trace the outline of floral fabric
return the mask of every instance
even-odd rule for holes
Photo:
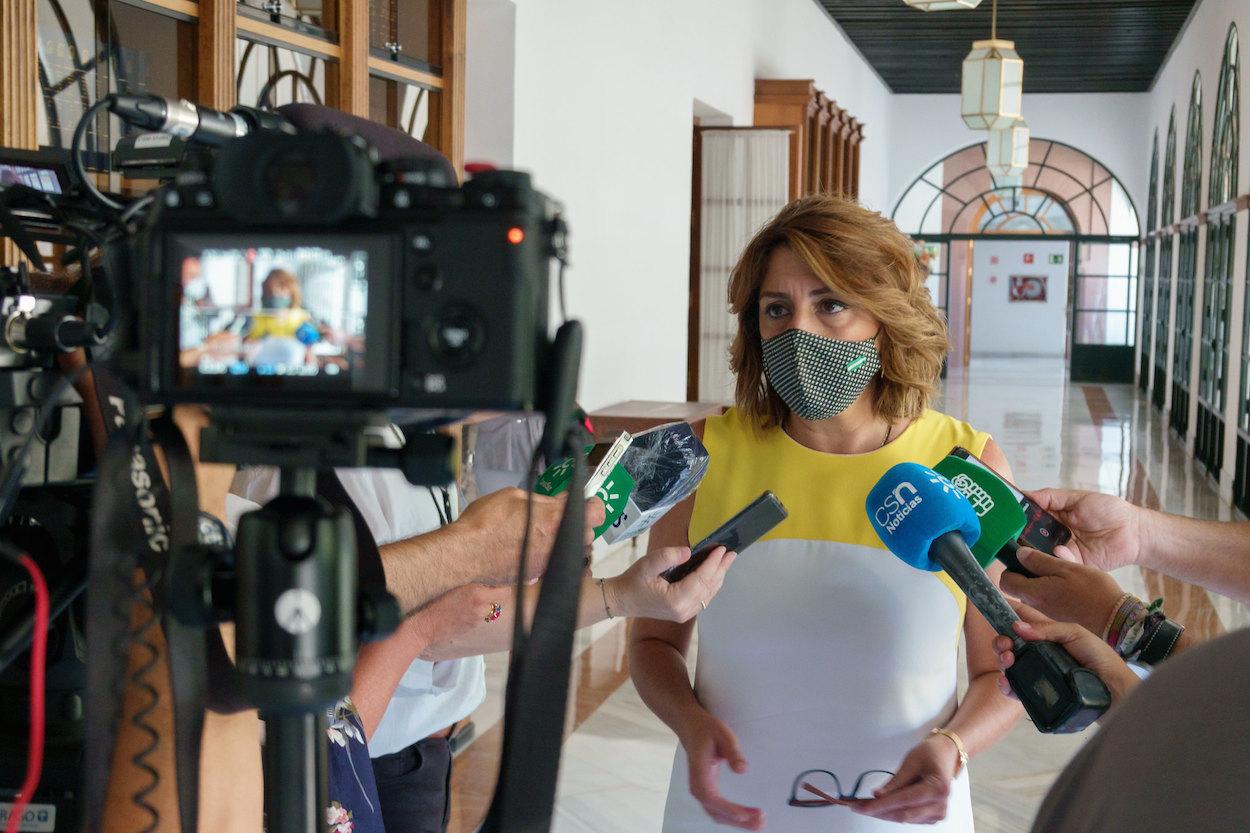
[[[328,766],[330,803],[326,810],[326,833],[384,833],[380,802],[363,729],[359,716],[350,698],[343,698],[328,715],[327,735],[329,742]]]

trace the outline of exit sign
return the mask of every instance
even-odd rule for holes
[[[1064,255],[1061,253],[1054,254],[1049,254],[1049,263],[1058,265],[1064,263]]]

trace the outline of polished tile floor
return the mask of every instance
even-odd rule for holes
[[[952,370],[937,407],[990,432],[1002,446],[1014,470],[1015,481],[1025,489],[1054,485],[1120,494],[1139,504],[1204,518],[1229,519],[1236,513],[1218,497],[1215,487],[1168,432],[1166,421],[1133,386],[1069,384],[1064,362],[1032,359],[976,360],[970,368]],[[629,680],[621,622],[602,623],[580,634],[554,829],[559,833],[647,833],[659,831],[675,742],[670,732],[643,706]],[[1023,833],[1054,777],[1080,746],[1082,737],[1045,737],[1023,721],[999,744],[974,760],[970,766],[977,833]],[[505,657],[488,658],[489,701],[474,715],[478,738],[458,755],[453,782],[453,833],[470,833],[482,819],[493,786],[501,737],[500,720]],[[1124,588],[1145,598],[1166,595],[1169,612],[1206,637],[1250,624],[1250,610],[1228,599],[1130,567],[1117,576]],[[630,546],[603,553],[594,570],[609,576],[623,569],[635,554]]]

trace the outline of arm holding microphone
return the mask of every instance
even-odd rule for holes
[[[1114,577],[1098,568],[1061,557],[1051,557],[1030,548],[1021,548],[1016,555],[1033,578],[1007,571],[1000,583],[1004,592],[1020,600],[1047,618],[1076,625],[1103,641],[1114,640],[1115,644],[1106,643],[1118,656],[1152,664],[1192,647],[1197,642],[1187,631],[1173,632],[1180,627],[1173,622],[1156,637],[1160,643],[1151,653],[1144,650],[1145,644],[1163,624],[1151,621],[1145,604],[1124,592]],[[1115,627],[1123,607],[1125,614],[1143,622],[1142,629]],[[1172,640],[1165,651],[1164,640]]]
[[[1027,642],[1050,642],[1062,646],[1073,658],[1092,671],[1105,683],[1110,694],[1112,707],[1141,683],[1141,678],[1131,670],[1113,649],[1097,636],[1080,625],[1055,621],[1025,604],[1012,600],[1011,605],[1020,617],[1014,624],[1014,636],[995,636],[992,645],[998,656],[998,665],[1005,674],[998,677],[998,685],[1003,694],[1012,698],[1016,697],[1005,675],[1015,661],[1015,636]]]
[[[467,585],[480,584],[500,588],[505,596],[517,579],[518,559],[529,521],[528,548],[525,581],[536,581],[545,571],[567,499],[566,495],[551,497],[528,493],[516,487],[490,494],[468,505],[457,520],[437,530],[384,545],[380,549],[388,590],[396,596],[405,615],[419,611],[445,594]],[[603,522],[604,508],[601,501],[592,498],[585,505],[588,547],[595,525]],[[531,499],[532,511],[527,512],[527,503]]]
[[[610,530],[617,541],[640,533],[698,486],[706,469],[708,456],[696,428],[685,423],[669,423],[634,435],[621,455],[610,455],[613,469],[597,492],[606,503],[591,501],[602,512],[608,504],[607,518],[617,521]],[[723,549],[714,551],[684,580],[671,582],[660,575],[691,558],[688,546],[656,546],[617,577],[594,579],[587,570],[582,579],[576,627],[581,628],[612,618],[647,618],[675,622],[690,621],[719,590],[735,555]],[[472,609],[493,612],[458,631],[443,629],[434,635],[421,657],[433,661],[507,650],[517,608],[512,592],[478,582],[453,591],[456,602]],[[535,488],[545,494],[563,489],[562,476],[568,461],[555,462],[539,479]],[[520,608],[527,622],[536,608],[540,587],[530,585],[524,593]],[[608,531],[602,514],[587,523],[587,533]],[[624,485],[611,487],[620,477]]]

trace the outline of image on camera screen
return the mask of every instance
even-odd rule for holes
[[[222,248],[207,247],[181,257],[181,299],[179,305],[179,364],[184,376],[189,373],[199,377],[245,377],[237,381],[267,377],[319,379],[322,384],[349,386],[365,374],[370,253],[367,249],[334,250],[317,246]]]
[[[0,188],[11,185],[21,184],[37,190],[52,194],[62,194],[62,188],[56,176],[51,170],[26,165],[6,163],[0,163]]]

